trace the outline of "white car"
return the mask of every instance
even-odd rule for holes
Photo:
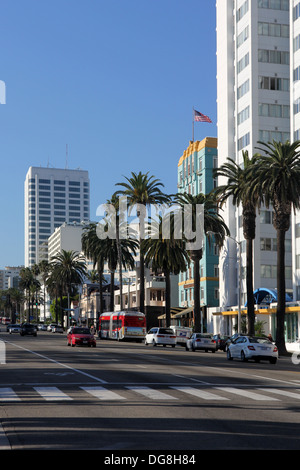
[[[20,329],[20,325],[15,324],[11,324],[11,326],[10,324],[8,330],[10,334],[15,333],[20,333],[21,327]]]
[[[172,329],[170,328],[155,327],[150,329],[150,331],[146,334],[145,339],[145,345],[151,344],[154,346],[161,345],[165,346],[169,345],[173,347],[174,348],[176,344],[176,335]]]
[[[193,333],[191,337],[187,340],[186,345],[186,351],[190,350],[194,351],[199,350],[203,350],[206,352],[210,350],[211,352],[215,353],[217,346],[216,341],[213,339],[211,334],[207,333]]]
[[[262,337],[248,336],[244,335],[237,338],[229,345],[227,352],[227,359],[232,360],[233,358],[237,358],[243,361],[247,361],[248,359],[252,359],[258,362],[261,360],[268,360],[272,364],[276,364],[278,357],[278,350],[275,344],[274,344],[266,338]]]
[[[52,333],[62,333],[64,332],[63,328],[59,325],[54,325],[52,328]]]

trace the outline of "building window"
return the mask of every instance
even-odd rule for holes
[[[237,118],[238,125],[242,123],[248,119],[249,119],[250,115],[250,106],[247,106],[246,108],[239,113],[238,114],[238,120]]]
[[[258,61],[262,63],[272,63],[276,64],[289,65],[289,52],[285,51],[271,50],[259,49],[258,52]]]
[[[238,74],[243,70],[249,65],[249,53],[248,53],[238,61],[237,68],[237,72]]]
[[[276,37],[281,37],[288,38],[289,36],[289,25],[275,23],[259,22],[258,25],[258,33],[259,35]]]
[[[271,104],[267,103],[259,103],[258,108],[259,112],[259,116],[267,117],[284,118],[289,118],[290,114],[290,106],[288,105]]]
[[[261,8],[278,10],[289,11],[289,0],[258,0],[258,7]]]
[[[238,150],[240,150],[244,148],[245,147],[250,144],[250,134],[249,132],[243,136],[239,139],[238,140]]]
[[[278,91],[287,91],[287,93],[290,89],[290,83],[289,79],[280,78],[276,77],[271,77],[259,76],[258,83],[258,88],[260,89],[264,89]]]
[[[236,21],[239,22],[244,15],[248,12],[249,8],[249,0],[246,0],[237,11],[236,16]]]

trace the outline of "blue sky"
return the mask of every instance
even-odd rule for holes
[[[213,124],[195,123],[195,140],[216,135],[216,55],[215,0],[58,0],[1,0],[1,49],[0,79],[6,83],[6,105],[0,105],[0,145],[1,167],[0,202],[2,221],[0,233],[0,267],[24,264],[24,181],[29,166],[66,168],[66,145],[68,145],[68,168],[89,170],[91,186],[91,220],[96,220],[96,208],[110,198],[117,188],[115,184],[135,172],[148,172],[163,181],[165,192],[174,193],[177,189],[177,162],[192,138],[192,107],[212,118]]]

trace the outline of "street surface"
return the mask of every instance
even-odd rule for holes
[[[67,347],[66,334],[39,332],[37,337],[22,337],[18,334],[7,334],[2,325],[0,341],[5,342],[6,364],[0,364],[0,450],[106,450],[110,456],[114,452],[135,450],[176,452],[223,449],[286,449],[300,449],[300,365],[293,364],[290,358],[279,358],[277,364],[231,361],[227,361],[225,353],[188,352],[182,347],[170,348],[146,346],[142,344],[97,340],[97,348]]]

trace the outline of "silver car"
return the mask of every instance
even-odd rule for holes
[[[11,324],[11,326],[10,324],[8,330],[10,334],[15,333],[20,333],[20,325],[15,324]]]
[[[211,334],[207,333],[193,333],[193,335],[187,340],[186,345],[186,349],[187,351],[191,350],[193,351],[200,350],[204,350],[205,352],[210,351],[214,353],[216,352],[217,346],[216,342],[213,338]]]

